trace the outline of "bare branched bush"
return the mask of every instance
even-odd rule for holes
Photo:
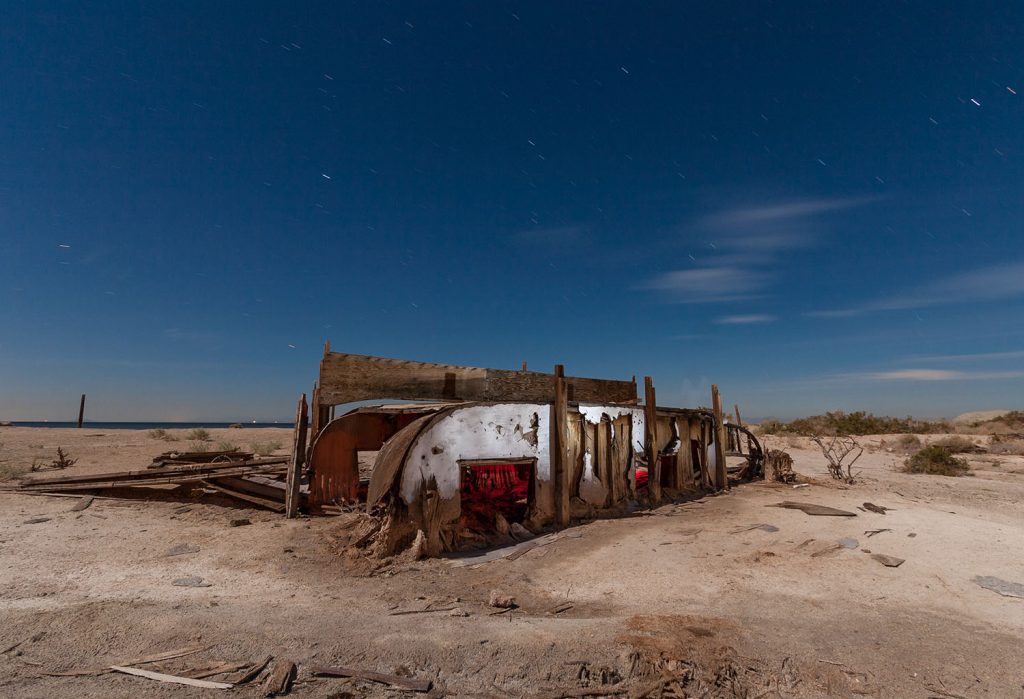
[[[70,467],[77,463],[78,459],[72,459],[69,454],[64,451],[62,447],[58,447],[57,452],[57,458],[50,463],[51,468],[62,470]]]
[[[271,455],[276,451],[282,448],[282,442],[275,440],[271,440],[266,442],[256,442],[251,444],[250,447],[253,453],[259,456],[267,456]]]
[[[828,462],[828,470],[831,478],[850,484],[855,483],[855,477],[852,473],[852,466],[863,453],[864,449],[853,436],[835,436],[826,437],[815,436],[810,439],[819,446]]]

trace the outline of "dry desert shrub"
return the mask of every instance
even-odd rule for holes
[[[993,454],[1008,455],[1024,455],[1024,439],[1010,439],[995,437],[988,447],[988,452]]]
[[[983,453],[985,449],[976,444],[969,438],[958,436],[949,436],[938,440],[933,443],[936,446],[944,447],[953,453]]]
[[[259,456],[267,456],[271,455],[276,451],[282,448],[282,442],[275,440],[271,440],[266,442],[256,442],[251,444],[250,447],[253,453]]]
[[[962,476],[969,475],[970,469],[966,460],[955,456],[947,447],[932,445],[923,448],[906,460],[903,469],[905,473],[951,476]]]
[[[209,431],[203,428],[194,428],[187,434],[186,438],[193,441],[202,442],[208,442],[212,440]]]

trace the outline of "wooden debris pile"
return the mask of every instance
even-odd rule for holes
[[[157,458],[153,465],[144,470],[99,473],[85,475],[38,478],[25,481],[17,488],[17,492],[42,494],[53,493],[86,492],[91,494],[123,488],[181,486],[200,487],[278,512],[285,511],[286,485],[282,478],[287,474],[290,458],[278,457],[253,459],[251,454],[240,452],[210,452],[201,455],[214,454],[214,460],[203,462],[184,462],[177,459],[194,455],[177,454],[172,456],[165,454]]]

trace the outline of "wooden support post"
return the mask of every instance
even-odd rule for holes
[[[555,506],[555,522],[561,526],[567,526],[570,521],[570,481],[572,473],[572,465],[569,460],[568,394],[563,365],[555,365],[555,399],[552,409],[551,450],[552,472],[554,484]]]
[[[661,481],[661,466],[657,448],[657,430],[656,397],[651,376],[644,376],[645,392],[645,403],[644,407],[645,415],[645,453],[648,466],[648,491],[652,503],[660,502],[662,496]]]
[[[725,428],[721,397],[717,385],[712,384],[712,406],[715,422],[714,431],[715,459],[716,463],[715,474],[715,486],[717,490],[728,490],[727,467],[725,453],[726,428]]]
[[[694,489],[694,467],[692,457],[692,446],[691,423],[689,418],[679,418],[679,436],[681,443],[679,452],[677,458],[677,463],[680,476],[679,483],[680,487],[690,490]]]
[[[306,437],[308,425],[306,394],[303,393],[298,402],[295,425],[292,457],[288,467],[285,496],[285,513],[287,518],[294,518],[298,515],[302,467],[305,461],[306,447]]]
[[[734,404],[734,408],[737,424],[742,427],[743,424],[738,406],[738,404]]]
[[[86,395],[82,394],[81,396],[79,413],[78,416],[78,422],[77,424],[78,428],[82,428],[83,426]]]

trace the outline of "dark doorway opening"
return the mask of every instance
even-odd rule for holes
[[[506,525],[524,522],[529,516],[534,503],[536,483],[536,459],[483,459],[460,461],[460,490],[461,506],[460,529],[485,534],[496,532],[504,534]]]

